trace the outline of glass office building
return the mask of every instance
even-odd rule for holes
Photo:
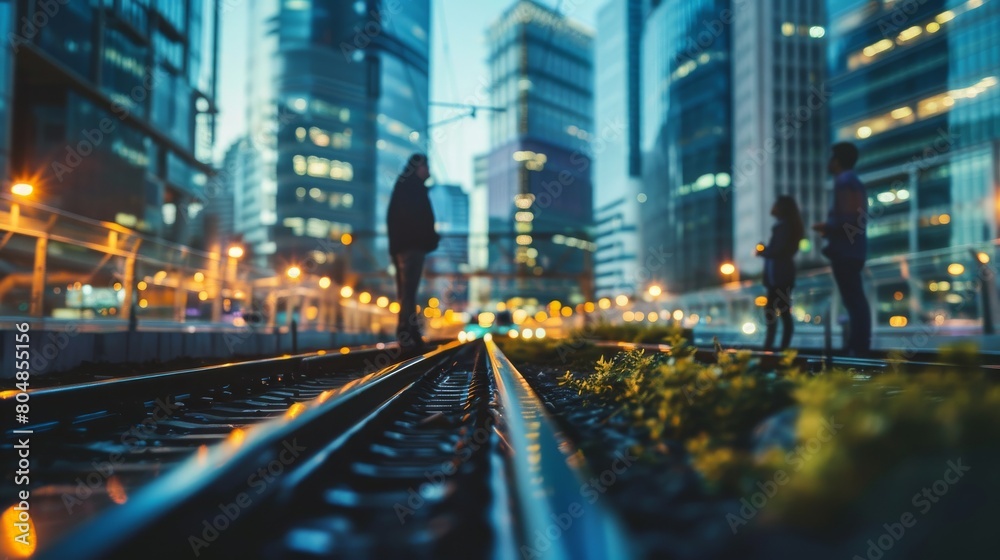
[[[832,32],[829,65],[831,76],[831,130],[834,141],[855,141],[862,152],[858,168],[869,194],[869,258],[906,262],[905,270],[884,278],[872,277],[877,325],[903,321],[938,324],[979,316],[975,252],[984,251],[995,259],[991,245],[998,236],[998,143],[1000,130],[1000,2],[993,0],[931,0],[905,3],[846,1],[828,2]]]
[[[311,272],[333,274],[339,282],[354,284],[361,280],[355,273],[364,273],[370,288],[390,294],[385,217],[389,198],[396,179],[412,152],[426,151],[428,100],[430,6],[428,0],[404,2],[311,0],[293,3],[259,0],[254,5],[249,77],[250,107],[247,121],[254,151],[259,153],[260,167],[252,171],[259,180],[245,183],[260,193],[243,197],[247,200],[259,200],[265,219],[243,233],[256,247],[255,255],[277,267],[303,262]]]
[[[806,225],[825,221],[829,202],[827,162],[829,158],[828,147],[827,108],[830,96],[826,84],[826,9],[824,0],[762,0],[733,7],[733,156],[732,191],[734,210],[734,263],[742,279],[759,278],[763,275],[763,260],[756,255],[755,244],[768,242],[775,220],[769,212],[778,196],[789,195],[797,201]],[[808,229],[796,259],[799,268],[822,266],[826,262],[819,252],[822,242],[818,234]]]
[[[729,0],[663,0],[647,18],[642,47],[643,89],[642,127],[643,189],[637,196],[640,204],[642,246],[647,250],[669,255],[667,265],[649,269],[649,276],[670,292],[689,291],[724,280],[719,273],[720,264],[733,259],[733,208],[731,192],[732,146],[731,26],[720,21],[720,15],[731,8]]]
[[[591,273],[587,264],[594,246],[589,240],[588,228],[592,222],[591,141],[596,137],[593,128],[592,32],[538,3],[525,0],[512,5],[488,30],[489,56],[488,63],[491,75],[490,104],[506,111],[491,113],[491,150],[488,156],[488,179],[491,247],[490,268],[498,280],[491,296],[503,300],[513,297],[575,301],[590,297],[588,285]]]
[[[470,197],[459,185],[437,184],[430,189],[429,196],[435,216],[435,228],[442,237],[437,250],[427,255],[424,272],[428,281],[425,289],[428,294],[432,294],[440,300],[443,308],[463,310],[469,299],[470,280],[464,275],[469,271]]]
[[[598,130],[605,129],[603,149],[594,155],[594,186],[595,240],[597,247],[595,254],[595,284],[597,297],[632,294],[641,289],[649,278],[639,278],[638,195],[641,176],[641,152],[639,148],[640,104],[640,56],[643,2],[639,0],[611,0],[597,12],[601,27],[596,40],[594,59],[595,67],[595,125]]]
[[[11,3],[0,3],[0,19],[15,26],[4,47],[17,49],[13,59],[13,97],[3,94],[5,130],[12,130],[19,141],[10,145],[9,178],[35,182],[41,202],[92,218],[109,221],[184,243],[196,242],[200,232],[194,221],[205,200],[214,127],[216,39],[218,3],[211,0],[170,1],[164,0],[123,0],[116,2],[52,2],[57,9],[45,11],[36,3],[19,2],[11,13]],[[11,55],[5,50],[0,83],[9,84]]]

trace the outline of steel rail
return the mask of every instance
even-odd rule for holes
[[[222,514],[219,504],[238,503],[237,516],[248,515],[256,505],[262,505],[282,487],[278,484],[265,484],[263,493],[252,499],[247,493],[248,473],[258,473],[285,455],[294,453],[296,462],[307,464],[310,457],[326,448],[332,439],[355,428],[359,419],[378,409],[438,364],[454,354],[460,345],[456,342],[369,374],[307,403],[296,403],[281,417],[248,428],[234,430],[225,441],[184,462],[141,490],[125,504],[86,522],[58,541],[41,549],[37,558],[56,560],[71,558],[80,560],[143,557],[182,558],[192,554],[191,538],[201,535],[206,516],[212,517]]]
[[[154,399],[171,396],[196,394],[232,383],[251,383],[264,379],[316,371],[330,366],[345,367],[357,367],[384,354],[398,356],[399,351],[393,344],[381,349],[373,347],[355,349],[345,353],[312,352],[303,354],[220,364],[202,367],[28,390],[33,412],[31,425],[19,427],[23,429],[40,429],[51,428],[84,414],[101,412],[121,406],[125,403],[153,403]],[[0,404],[12,403],[17,390],[0,390]]]
[[[512,449],[508,462],[508,492],[516,512],[514,532],[519,537],[518,556],[522,558],[539,558],[555,560],[617,559],[633,557],[618,517],[598,499],[594,501],[584,492],[587,482],[592,476],[576,446],[566,438],[538,396],[492,340],[485,340],[490,368],[496,384],[501,433]]]

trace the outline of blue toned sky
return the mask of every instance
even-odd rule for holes
[[[489,105],[489,99],[476,97],[487,79],[485,30],[515,0],[433,0],[432,21],[431,100],[441,102],[473,102]],[[232,8],[222,18],[220,45],[219,105],[221,110],[217,140],[217,154],[221,157],[225,150],[242,132],[245,121],[246,32],[248,3],[244,2]],[[467,189],[471,186],[473,157],[488,150],[488,113],[479,113],[475,119],[466,118],[443,126],[438,134],[442,141],[431,145],[432,169],[437,183],[456,183]],[[596,12],[607,0],[538,0],[553,8],[559,5],[561,12],[591,28],[595,28]],[[453,109],[431,108],[431,124],[446,120],[460,113]]]

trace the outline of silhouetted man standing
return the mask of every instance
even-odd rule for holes
[[[424,345],[420,330],[420,322],[416,307],[416,298],[426,253],[436,250],[440,238],[434,227],[435,220],[425,184],[430,175],[426,156],[422,154],[413,154],[397,180],[389,204],[387,218],[389,241],[389,250],[396,272],[396,284],[400,310],[396,335],[401,347],[407,350],[420,350]]]
[[[867,254],[867,192],[854,170],[859,155],[857,147],[850,143],[838,143],[832,147],[832,154],[828,168],[834,179],[833,199],[826,223],[813,225],[813,229],[821,233],[828,241],[823,253],[831,262],[832,272],[850,319],[850,328],[846,351],[853,356],[863,356],[870,351],[872,329],[870,308],[864,292],[862,274]]]

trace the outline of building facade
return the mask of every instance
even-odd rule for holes
[[[488,272],[490,255],[489,229],[490,225],[489,211],[488,170],[488,155],[475,156],[473,163],[473,185],[469,197],[469,265],[470,269],[469,288],[469,305],[475,309],[486,306],[491,298],[491,279]]]
[[[424,273],[430,281],[427,291],[439,298],[445,308],[463,310],[469,299],[469,280],[466,275],[469,271],[470,198],[460,186],[439,184],[430,189],[429,196],[435,216],[435,229],[441,237],[438,249],[428,255]]]
[[[265,220],[245,236],[258,245],[256,253],[276,268],[302,262],[310,271],[333,275],[340,283],[359,284],[382,293],[391,293],[385,217],[392,188],[408,157],[416,152],[426,152],[427,137],[430,3],[426,0],[399,2],[371,0],[350,3],[328,0],[297,3],[257,0],[254,5],[249,78],[249,133],[261,163],[247,187],[259,189],[259,198]]]
[[[490,271],[498,278],[491,297],[504,300],[513,297],[574,301],[589,297],[590,255],[594,248],[588,229],[592,223],[591,146],[593,119],[592,32],[537,2],[523,0],[510,7],[488,30],[491,105],[505,109],[491,114],[490,151],[487,164],[490,220]]]
[[[639,194],[642,244],[644,250],[666,255],[667,264],[648,271],[650,279],[668,292],[679,293],[722,282],[718,267],[733,258],[732,133],[732,26],[719,19],[725,14],[733,14],[730,0],[663,0],[650,12],[643,35],[642,57],[643,79],[642,148],[643,186]]]
[[[768,0],[734,5],[732,29],[733,39],[733,145],[734,263],[742,278],[762,276],[763,260],[756,256],[756,243],[767,243],[775,220],[769,213],[778,195],[791,195],[797,202],[807,225],[824,221],[829,197],[824,187],[827,182],[828,141],[827,114],[830,96],[825,80],[826,46],[826,10],[824,0]],[[823,261],[818,249],[822,244],[818,235],[807,229],[807,239],[801,245],[797,260],[800,268],[820,265]]]
[[[602,150],[594,153],[594,237],[598,247],[594,257],[596,295],[600,297],[637,293],[648,278],[639,278],[639,204],[637,198],[641,184],[641,150],[639,145],[640,121],[640,61],[643,2],[639,0],[611,0],[598,11],[601,28],[596,39],[594,56],[595,74],[594,99],[596,131],[607,130]]]
[[[10,28],[0,63],[0,96],[5,140],[15,133],[19,141],[9,145],[9,160],[4,180],[28,180],[35,184],[39,202],[78,214],[119,224],[182,243],[196,242],[200,232],[195,220],[205,201],[205,186],[213,170],[210,164],[214,129],[216,45],[219,3],[212,0],[193,0],[186,2],[132,0],[110,3],[54,2],[43,5],[32,2],[0,2],[0,22]],[[4,141],[0,157],[8,156],[8,144]]]
[[[862,154],[857,167],[869,194],[868,242],[870,259],[906,257],[909,272],[896,278],[874,281],[872,289],[880,303],[875,310],[877,326],[897,316],[923,322],[975,316],[977,296],[974,290],[976,263],[970,260],[970,249],[989,246],[998,236],[998,142],[1000,138],[1000,17],[1000,3],[993,1],[930,0],[904,3],[849,1],[828,2],[831,37],[829,57],[832,140],[856,142]]]

